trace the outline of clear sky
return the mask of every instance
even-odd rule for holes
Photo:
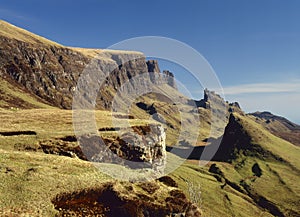
[[[186,43],[201,53],[211,64],[218,76],[225,91],[226,99],[230,101],[239,101],[244,110],[249,112],[259,110],[268,110],[291,119],[300,124],[300,1],[294,0],[285,1],[273,0],[217,0],[172,1],[164,0],[139,1],[96,0],[75,1],[67,0],[36,1],[30,0],[22,1],[0,0],[0,18],[33,32],[65,45],[82,47],[105,48],[115,43],[129,38],[141,36],[163,36],[173,38]],[[193,94],[196,98],[200,98],[202,94],[195,86]],[[177,78],[181,80],[181,75],[174,66],[173,70]],[[186,79],[188,83],[193,81]]]

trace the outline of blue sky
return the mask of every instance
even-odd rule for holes
[[[123,40],[134,37],[143,36],[161,36],[173,38],[188,44],[201,53],[211,64],[218,76],[225,91],[226,97],[229,101],[239,101],[244,110],[249,112],[259,110],[268,110],[287,117],[300,124],[300,84],[300,1],[294,0],[285,1],[271,0],[228,0],[224,1],[208,0],[180,1],[135,1],[97,0],[75,1],[66,0],[38,1],[29,0],[21,1],[1,0],[0,5],[0,18],[62,44],[70,46],[104,48]],[[192,80],[184,76],[178,71],[178,67],[173,67],[167,64],[162,64],[162,68],[169,66],[174,72],[178,80],[184,80],[188,85],[192,85],[192,94],[199,99],[203,94],[193,84]]]

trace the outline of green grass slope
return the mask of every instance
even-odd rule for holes
[[[299,163],[300,149],[292,144],[273,135],[263,127],[247,116],[235,114],[230,118],[230,122],[225,131],[225,135],[221,144],[221,150],[230,150],[230,156],[224,153],[222,161],[212,162],[204,169],[194,165],[185,166],[177,170],[174,175],[184,185],[183,180],[189,180],[194,186],[198,184],[201,186],[203,210],[208,216],[293,216],[300,216],[300,189],[298,185],[300,181],[300,167]]]

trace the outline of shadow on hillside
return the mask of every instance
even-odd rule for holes
[[[224,149],[223,144],[222,137],[221,137],[217,139],[210,138],[212,139],[205,140],[209,143],[205,146],[195,146],[197,147],[191,146],[187,146],[175,147],[167,146],[166,148],[167,152],[170,152],[180,157],[185,159],[196,160],[205,160],[222,161],[226,161],[230,158],[230,154],[228,150]],[[214,153],[217,148],[217,151],[213,157],[212,160],[210,156],[205,155],[205,153]],[[206,151],[204,154],[204,149],[206,149]]]

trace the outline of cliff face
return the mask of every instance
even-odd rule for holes
[[[0,36],[0,76],[5,79],[8,76],[16,81],[32,93],[32,94],[44,99],[51,104],[63,108],[70,108],[72,99],[72,94],[78,78],[85,65],[88,63],[88,58],[81,54],[70,49],[61,47],[40,45],[36,45]]]
[[[100,68],[108,68],[103,64],[110,64],[111,68],[110,74],[106,79],[105,84],[100,97],[98,97],[98,107],[106,109],[111,107],[110,101],[118,88],[129,80],[137,75],[150,72],[154,72],[149,74],[150,80],[154,85],[164,81],[175,88],[174,76],[170,73],[160,73],[158,62],[153,60],[147,61],[143,54],[137,52],[115,51],[107,51],[71,48],[62,46],[20,29],[5,22],[1,21],[0,26],[6,31],[0,31],[0,75],[2,79],[12,78],[28,90],[32,94],[45,100],[50,104],[62,108],[70,109],[72,104],[72,99],[77,83],[78,79],[95,55],[102,53],[99,57]],[[127,59],[131,59],[134,55],[134,59],[122,64]]]

